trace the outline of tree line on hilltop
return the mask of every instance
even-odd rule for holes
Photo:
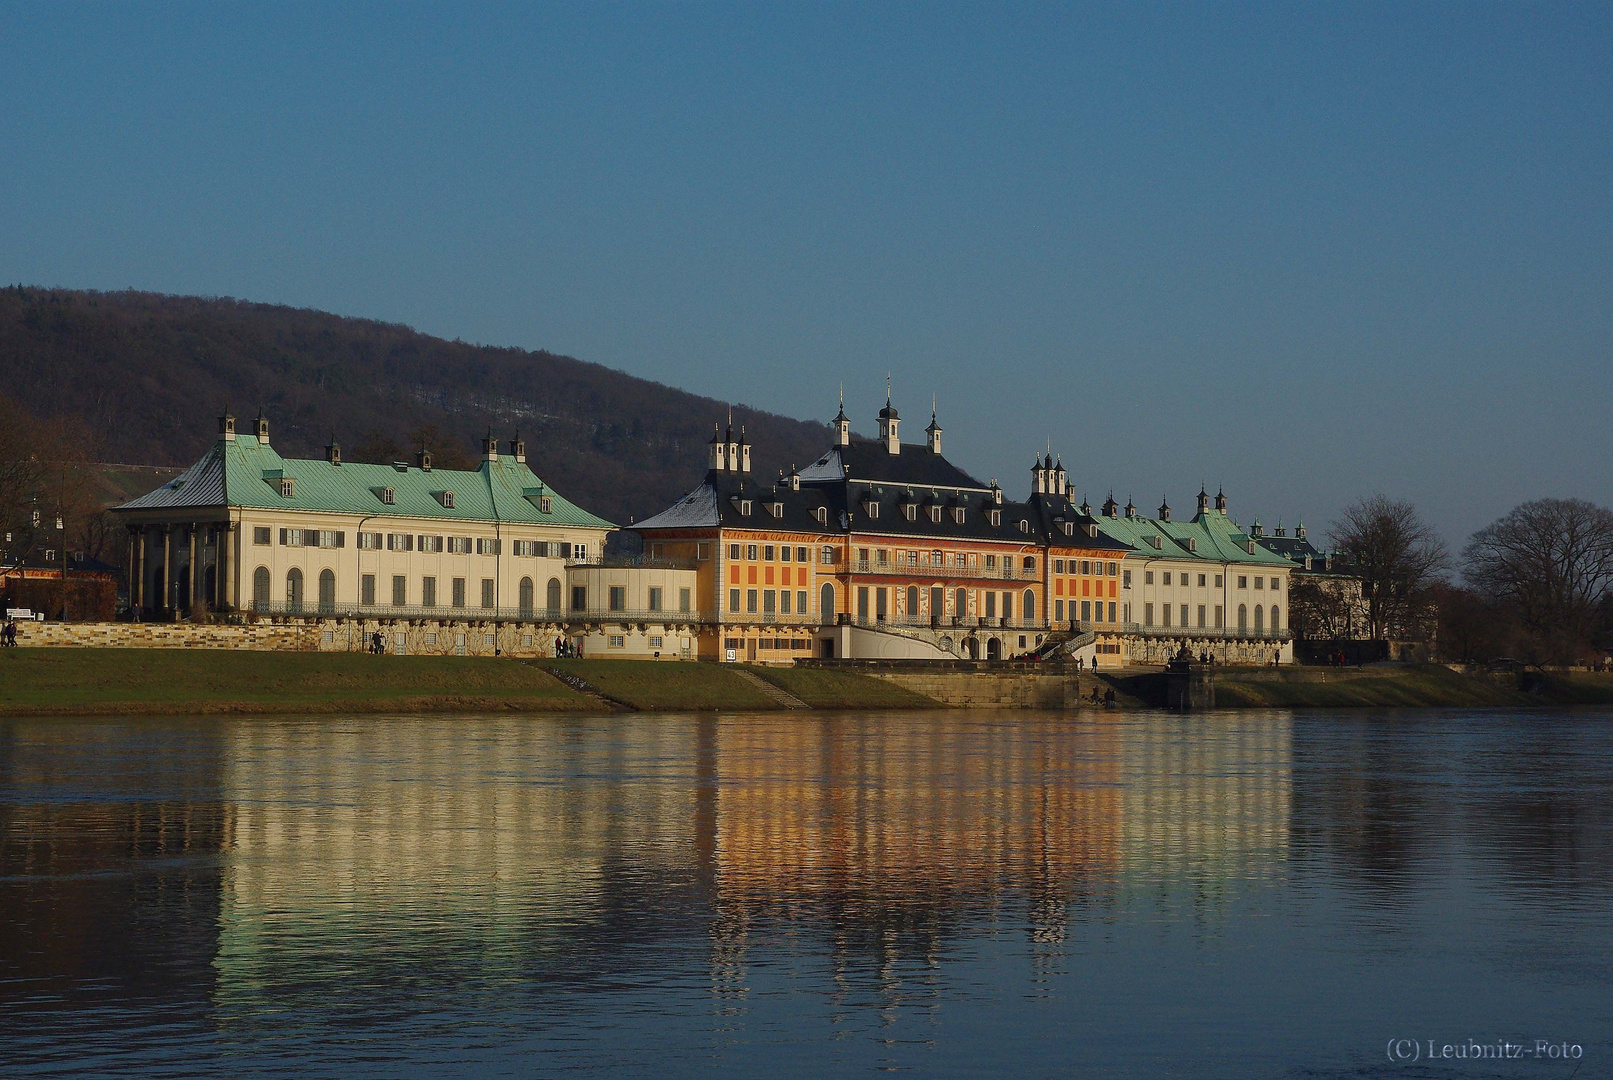
[[[699,396],[555,353],[445,341],[396,324],[231,299],[12,287],[0,288],[0,363],[6,391],[24,416],[56,425],[39,455],[53,460],[71,452],[103,461],[187,466],[215,439],[214,418],[227,404],[244,420],[265,409],[276,449],[290,457],[318,456],[334,436],[348,460],[384,462],[405,458],[425,445],[442,467],[474,467],[479,439],[490,429],[502,442],[521,432],[533,470],[578,505],[620,524],[660,511],[696,485],[705,469],[705,445],[717,421],[747,426],[758,480],[771,481],[780,470],[814,461],[827,443],[826,427]]]

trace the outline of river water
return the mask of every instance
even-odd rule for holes
[[[9,1076],[824,1076],[896,1071],[922,1076],[1279,1077],[1613,1076],[1613,713],[1228,713],[1205,716],[951,712],[936,714],[188,719],[0,721],[0,1071]],[[1499,1044],[1528,1051],[1506,1060],[1439,1056]]]

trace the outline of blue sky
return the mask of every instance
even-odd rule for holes
[[[1021,491],[1032,454],[1051,441],[1084,489],[1185,508],[1201,482],[1226,485],[1235,515],[1323,526],[1354,496],[1379,491],[1414,500],[1454,542],[1527,497],[1574,494],[1613,504],[1613,9],[1606,5],[927,5],[829,6],[0,5],[0,281],[229,295],[399,321],[446,337],[559,351],[694,390],[803,417],[829,418],[842,380],[855,421],[870,432],[889,370],[903,416],[923,422],[935,393],[951,455]]]

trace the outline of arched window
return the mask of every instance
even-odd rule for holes
[[[1026,572],[1034,572],[1036,568],[1036,559],[1032,556],[1026,556],[1023,560],[1023,567]]]
[[[1273,605],[1270,610],[1270,627],[1273,632],[1281,631],[1280,612],[1279,606]]]
[[[835,590],[832,583],[823,583],[820,593],[820,609],[821,621],[826,624],[834,622],[835,610]]]
[[[1002,658],[1002,647],[999,639],[994,637],[987,640],[986,657],[989,660],[997,660]]]
[[[546,588],[546,607],[551,612],[559,612],[562,604],[562,586],[559,578],[551,578],[548,582]]]
[[[1035,595],[1033,591],[1026,589],[1023,595],[1023,619],[1028,622],[1034,621],[1036,608]]]
[[[287,610],[293,612],[300,612],[303,600],[303,575],[300,569],[293,568],[287,573],[286,584],[286,600]]]
[[[535,590],[533,580],[529,577],[524,577],[520,580],[518,596],[519,611],[521,618],[531,618],[533,614]]]
[[[1240,604],[1238,610],[1238,627],[1239,631],[1243,631],[1247,629],[1247,606]]]
[[[319,608],[321,613],[334,613],[336,597],[336,585],[334,572],[327,568],[321,571],[319,578]]]
[[[908,621],[917,621],[920,617],[919,609],[920,603],[918,586],[910,585],[907,589],[906,601],[907,607],[906,613]]]
[[[254,571],[253,580],[253,605],[256,610],[265,611],[271,602],[270,592],[271,586],[271,577],[269,569],[265,566],[260,566]]]
[[[1253,629],[1258,634],[1263,631],[1264,624],[1263,615],[1264,614],[1262,605],[1256,605],[1254,609],[1254,618]]]
[[[955,609],[954,614],[958,617],[965,617],[968,613],[968,595],[966,589],[956,588],[954,597]]]

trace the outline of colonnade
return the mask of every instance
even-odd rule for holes
[[[235,571],[239,530],[230,521],[140,525],[129,527],[128,569],[130,609],[161,618],[175,618],[208,610],[228,611],[237,607]],[[206,570],[213,569],[211,584]]]

